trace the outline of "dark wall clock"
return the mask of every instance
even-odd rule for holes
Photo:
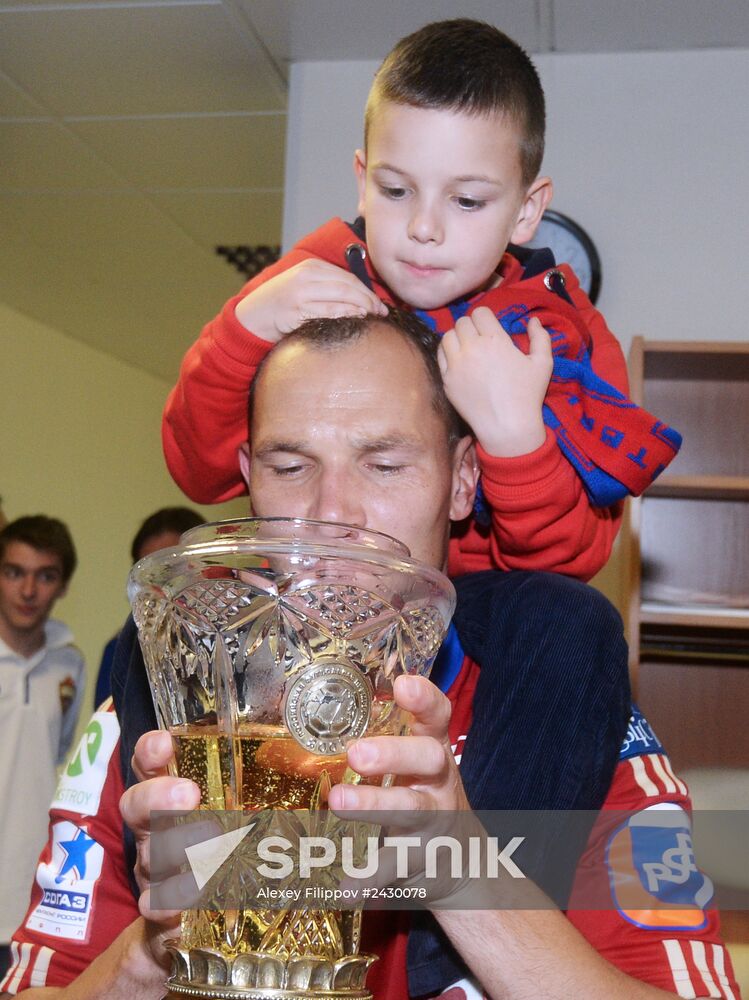
[[[534,248],[548,247],[553,251],[556,263],[568,263],[579,279],[581,286],[593,303],[597,300],[601,285],[601,263],[599,254],[593,241],[586,231],[574,220],[559,212],[547,210],[544,214],[534,237],[526,246]]]

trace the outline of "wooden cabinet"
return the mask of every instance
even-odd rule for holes
[[[679,431],[685,439],[678,457],[641,499],[629,502],[629,597],[626,612],[634,694],[678,768],[706,765],[749,766],[749,343],[658,342],[635,338],[629,357],[633,399]]]

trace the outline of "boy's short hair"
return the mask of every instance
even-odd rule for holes
[[[368,99],[365,114],[365,147],[373,115],[380,100],[427,109],[443,109],[477,115],[503,114],[516,124],[521,134],[520,155],[524,185],[530,184],[539,173],[544,152],[545,100],[539,76],[528,55],[516,42],[489,23],[462,18],[431,23],[400,40],[385,59],[375,77]]]
[[[198,513],[190,508],[178,506],[159,509],[145,519],[133,539],[131,546],[131,554],[134,564],[140,557],[140,551],[144,543],[151,538],[170,532],[180,535],[193,528],[205,523],[205,519]]]
[[[21,517],[7,524],[0,532],[0,559],[4,558],[7,546],[13,542],[21,542],[39,551],[50,552],[58,556],[61,566],[63,582],[67,583],[72,576],[77,564],[77,555],[69,529],[62,521],[42,515]]]
[[[373,326],[380,324],[392,327],[421,356],[432,390],[432,405],[445,425],[448,448],[452,451],[458,441],[470,431],[447,397],[437,359],[437,353],[440,337],[410,312],[390,307],[387,316],[374,315],[328,318],[313,318],[307,320],[280,341],[276,348],[289,343],[308,343],[321,350],[333,350],[342,345],[355,341],[368,334]],[[257,386],[264,370],[274,353],[275,347],[263,359],[250,382],[248,400],[248,424],[250,437],[254,418],[254,409]]]

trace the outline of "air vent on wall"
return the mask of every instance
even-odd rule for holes
[[[217,254],[226,258],[227,262],[236,268],[239,272],[247,277],[251,278],[280,257],[280,246],[259,245],[255,246],[242,245],[232,246],[222,246],[215,247]]]

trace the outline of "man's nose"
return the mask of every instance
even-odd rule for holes
[[[441,243],[443,239],[443,223],[437,207],[421,200],[415,205],[410,218],[408,232],[409,237],[419,243]]]
[[[316,497],[310,515],[313,519],[350,524],[364,528],[366,520],[361,495],[352,477],[344,474],[331,474],[320,477]]]
[[[33,599],[36,594],[37,588],[37,580],[34,573],[24,573],[21,579],[21,594],[23,598],[28,600]]]

